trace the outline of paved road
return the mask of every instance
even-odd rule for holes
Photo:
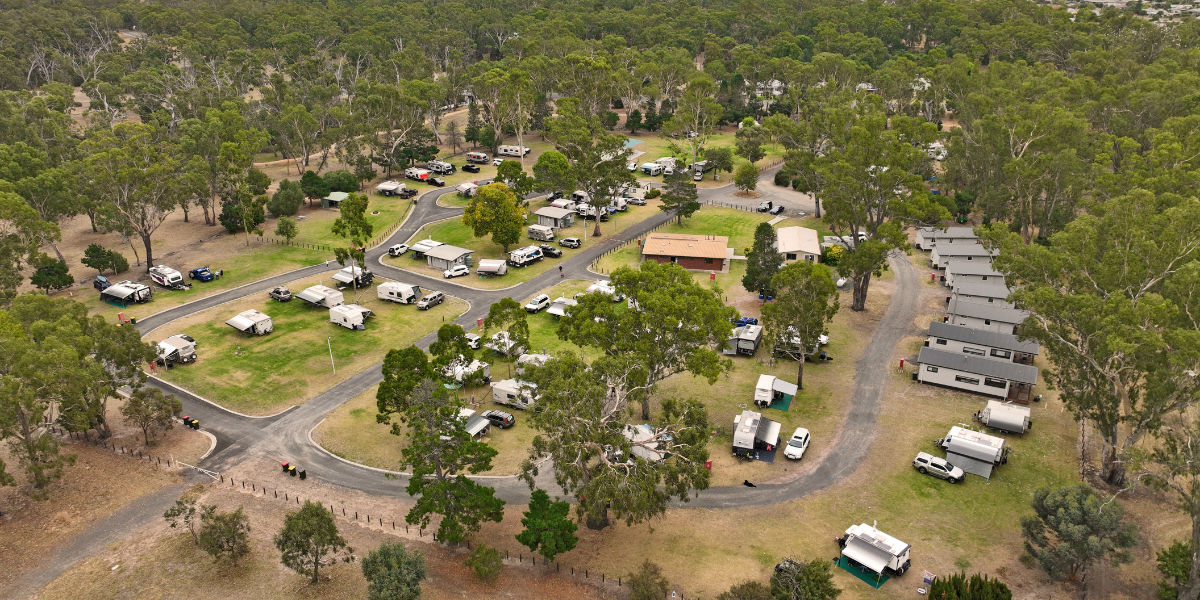
[[[310,439],[310,432],[335,408],[382,381],[381,364],[376,364],[299,406],[269,417],[249,417],[231,412],[155,378],[151,383],[180,397],[186,413],[201,420],[202,428],[214,434],[218,442],[212,453],[198,466],[219,471],[235,466],[253,449],[255,454],[269,453],[305,466],[311,476],[333,484],[377,494],[403,494],[406,478],[385,478],[382,471],[344,461],[324,451]],[[688,505],[709,508],[768,504],[791,499],[828,487],[853,472],[870,450],[884,393],[886,370],[878,367],[889,363],[893,349],[910,325],[916,309],[915,273],[908,261],[893,260],[893,268],[898,275],[899,288],[859,364],[866,366],[857,372],[851,410],[835,447],[814,471],[792,482],[755,488],[713,488],[702,493]],[[388,266],[380,260],[392,244],[407,242],[425,224],[461,215],[463,209],[438,206],[435,198],[454,191],[447,189],[424,193],[405,223],[384,243],[366,253],[372,271],[385,278],[408,281],[464,299],[471,306],[456,322],[467,327],[486,314],[492,303],[506,296],[521,300],[561,280],[553,269],[508,290],[482,290]],[[323,263],[224,292],[147,318],[137,325],[146,332],[170,320],[329,269]],[[564,276],[575,279],[598,279],[586,268],[603,253],[664,223],[669,218],[661,213],[599,242],[563,262]],[[528,500],[528,486],[514,477],[481,477],[507,501],[520,503]],[[724,189],[701,190],[701,200],[735,199]],[[555,489],[547,468],[539,479],[539,485]],[[417,342],[418,347],[425,348],[436,338],[434,332]]]

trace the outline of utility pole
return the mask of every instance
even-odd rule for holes
[[[331,361],[331,366],[335,375],[336,373],[336,367],[335,365],[331,347],[331,336],[327,338],[327,347],[329,348],[329,352]]]

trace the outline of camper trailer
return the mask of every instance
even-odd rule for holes
[[[734,419],[733,454],[744,457],[757,458],[760,451],[774,452],[779,447],[781,424],[764,417],[760,413],[746,410]]]
[[[1005,439],[957,426],[953,426],[945,437],[934,442],[947,451],[946,460],[966,472],[989,478],[994,467],[1006,463],[1010,449],[1005,448]]]
[[[427,181],[431,175],[429,170],[413,167],[405,169],[404,174],[407,179],[418,181]]]
[[[465,357],[460,356],[459,359],[446,366],[442,371],[442,375],[447,378],[452,380],[458,384],[462,384],[465,379],[469,379],[473,376],[477,376],[481,378],[485,384],[490,383],[490,364],[482,362],[478,360],[473,360],[469,363],[465,364]]]
[[[670,453],[664,450],[659,450],[659,441],[652,441],[656,436],[656,429],[651,424],[640,424],[636,425],[626,425],[623,430],[623,436],[631,443],[630,450],[631,455],[649,462],[661,463],[670,457]]]
[[[497,155],[504,156],[521,157],[530,153],[531,149],[527,147],[514,145],[500,145],[497,149]]]
[[[439,246],[443,245],[443,243],[430,239],[425,239],[412,245],[410,249],[414,254],[414,258],[424,258],[425,253]]]
[[[1032,427],[1031,411],[1029,407],[1016,405],[1011,403],[989,400],[985,408],[974,415],[975,420],[988,427],[1012,433],[1024,433]]]
[[[579,303],[576,300],[564,297],[559,297],[553,301],[547,311],[547,313],[558,317],[567,316],[567,311],[568,307],[577,305]]]
[[[240,313],[225,323],[244,333],[252,335],[265,335],[273,330],[273,321],[270,316],[256,310],[251,309]]]
[[[743,325],[745,326],[735,328],[727,343],[727,347],[722,352],[728,355],[741,354],[753,356],[756,352],[762,338],[764,328],[760,325]]]
[[[505,260],[491,259],[480,259],[477,266],[476,271],[480,276],[500,276],[507,273],[507,264]]]
[[[842,549],[842,556],[879,575],[887,574],[898,576],[906,572],[911,565],[910,553],[911,546],[864,523],[864,524],[852,526],[846,530],[845,535],[837,540]]]
[[[391,180],[378,184],[375,189],[378,193],[385,196],[392,196],[409,197],[417,192],[406,187],[406,184]]]
[[[158,358],[158,364],[163,365],[174,363],[184,363],[193,362],[197,359],[196,346],[195,340],[183,334],[178,334],[169,337],[157,344],[156,351]]]
[[[761,374],[756,385],[754,396],[755,407],[766,408],[777,402],[783,403],[788,402],[797,394],[798,389],[797,385],[789,383],[771,375]]]
[[[607,295],[611,297],[612,301],[618,302],[624,299],[624,296],[616,291],[611,282],[607,280],[600,280],[590,285],[586,289],[584,293],[598,293]]]
[[[102,301],[123,306],[134,303],[140,303],[152,300],[152,291],[150,287],[130,280],[125,280],[108,286],[100,292]]]
[[[479,415],[475,410],[467,408],[461,408],[459,414],[459,418],[462,423],[464,428],[472,439],[479,439],[486,435],[490,430],[491,421]]]
[[[351,286],[362,288],[369,286],[372,282],[374,277],[371,271],[355,266],[350,266],[342,269],[335,273],[332,277],[335,281]]]
[[[543,254],[538,246],[530,246],[516,249],[511,252],[508,259],[508,264],[517,267],[523,267],[528,266],[544,258]]]
[[[179,271],[164,265],[158,265],[149,268],[149,274],[153,282],[158,285],[167,289],[180,290],[190,289],[190,285],[185,283],[182,275]]]
[[[365,322],[366,318],[375,315],[372,311],[360,305],[345,305],[343,304],[329,308],[330,322],[348,329],[357,330],[365,330]]]
[[[528,237],[535,240],[548,242],[555,240],[554,230],[550,227],[542,225],[530,225],[528,228]]]
[[[488,154],[481,152],[469,152],[465,154],[467,162],[474,163],[485,164],[489,162]]]
[[[492,337],[490,342],[484,344],[484,347],[493,351],[507,356],[518,355],[524,353],[525,347],[519,345],[518,341],[512,338],[508,331],[498,331]]]
[[[577,211],[577,201],[566,199],[558,199],[553,201],[548,206],[572,211]]]
[[[312,305],[328,308],[344,304],[344,296],[340,291],[321,285],[315,285],[304,290],[294,295],[295,298],[298,298]]]
[[[537,398],[537,385],[516,379],[506,379],[492,383],[493,402],[503,405],[523,410],[531,409]]]
[[[640,168],[643,174],[649,176],[657,176],[663,174],[664,166],[660,164],[651,162],[643,163]]]
[[[399,282],[387,282],[380,284],[377,288],[377,297],[381,300],[403,304],[412,304],[419,300],[421,293],[421,288],[414,284],[410,284]]]

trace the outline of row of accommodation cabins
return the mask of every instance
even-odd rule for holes
[[[1029,313],[1014,307],[1008,300],[1011,291],[1002,273],[996,271],[992,264],[997,253],[984,247],[969,227],[919,228],[914,243],[919,250],[929,252],[931,266],[940,274],[939,279],[951,291],[946,297],[947,309],[942,321],[931,323],[924,346],[918,355],[916,381],[979,394],[1021,404],[1028,404],[1039,372],[1032,364],[1040,349],[1037,342],[1019,340],[1018,329]]]

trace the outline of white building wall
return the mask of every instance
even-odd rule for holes
[[[984,319],[959,315],[950,315],[949,324],[964,326],[970,328],[1015,335],[1015,323],[995,320],[988,321]]]
[[[957,284],[966,283],[986,283],[998,285],[1006,283],[1003,275],[995,275],[991,276],[983,275],[977,275],[955,274],[949,271],[946,276],[946,286],[951,287]]]
[[[985,376],[961,371],[945,367],[939,367],[923,364],[918,364],[918,382],[929,383],[1003,399],[1007,397],[1009,387],[1012,383],[1004,379],[1005,386],[1001,388],[984,385]],[[973,385],[970,380],[978,381]],[[957,378],[962,378],[969,381],[963,381]]]
[[[994,298],[987,296],[979,296],[961,293],[952,293],[951,300],[956,298],[965,302],[986,303],[996,307],[1011,308],[1015,307],[1012,303],[1000,298]]]
[[[927,339],[929,347],[948,352],[966,354],[1003,362],[1012,362],[1012,358],[1016,353],[1012,351],[999,349],[989,346],[978,344],[968,344],[961,341],[929,336]],[[969,348],[975,350],[975,352],[964,352],[963,348]],[[994,356],[993,351],[1000,353],[1002,356]],[[944,344],[938,344],[938,340],[945,342]],[[1008,353],[1007,357],[1003,356],[1006,351]],[[984,354],[979,354],[980,350]]]

